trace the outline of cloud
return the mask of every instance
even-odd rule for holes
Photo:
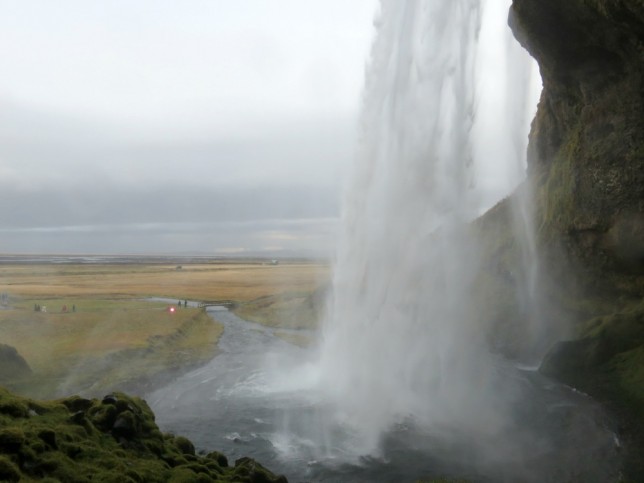
[[[348,116],[299,119],[284,118],[264,124],[257,120],[233,127],[225,134],[193,132],[188,139],[180,133],[169,134],[144,127],[134,129],[32,109],[0,101],[0,170],[11,173],[11,182],[38,188],[43,185],[64,185],[71,188],[90,181],[143,187],[168,183],[182,183],[186,185],[261,184],[280,183],[337,184],[353,155],[355,118]]]
[[[209,189],[191,187],[178,184],[157,188],[136,190],[98,184],[68,192],[54,187],[41,189],[36,192],[24,192],[4,185],[0,192],[0,223],[3,228],[28,228],[85,225],[106,225],[122,223],[134,224],[159,223],[247,221],[282,218],[291,219],[324,218],[338,216],[338,202],[336,194],[332,189],[304,186],[276,186]]]
[[[245,222],[231,221],[225,222],[135,223],[9,228],[0,228],[0,253],[49,253],[72,254],[76,253],[111,254],[137,253],[170,254],[231,254],[236,253],[255,254],[280,252],[290,255],[330,256],[338,220],[334,218],[290,220],[275,219],[253,220]]]
[[[332,244],[326,220],[337,218],[342,179],[352,160],[364,65],[373,31],[371,22],[376,0],[302,2],[295,0],[228,2],[205,0],[157,0],[99,2],[30,0],[6,3],[0,22],[3,39],[0,48],[0,139],[0,251],[114,252],[136,250],[221,250],[232,247],[255,249],[267,246],[306,250]],[[277,243],[270,235],[283,237]]]
[[[355,109],[362,82],[362,68],[372,33],[371,20],[376,0],[302,2],[291,0],[228,2],[200,0],[156,0],[93,2],[78,0],[62,0],[54,4],[41,0],[4,4],[0,27],[4,37],[0,49],[0,66],[4,73],[0,82],[0,89],[18,101],[34,102],[52,108],[107,118],[179,125],[174,119],[187,120],[194,115],[225,123],[232,118],[245,119],[266,111],[277,117],[286,112],[308,115],[323,112]],[[319,66],[324,66],[324,76],[315,74]],[[319,88],[321,82],[325,84],[322,98]]]

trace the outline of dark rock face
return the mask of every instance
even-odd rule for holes
[[[643,310],[637,306],[644,295],[644,3],[639,0],[514,0],[510,10],[509,23],[516,37],[538,62],[543,82],[543,91],[530,134],[528,150],[529,176],[524,188],[531,192],[535,210],[534,216],[541,270],[541,292],[537,303],[546,310],[538,323],[530,322],[530,309],[521,306],[518,281],[523,277],[517,240],[513,231],[513,204],[519,196],[515,193],[478,220],[475,235],[483,244],[484,271],[476,290],[482,294],[483,324],[489,324],[492,347],[512,357],[528,357],[531,349],[537,354],[559,337],[573,335],[586,336],[584,324],[594,318],[622,311]]]
[[[533,123],[528,154],[530,174],[537,189],[538,222],[544,236],[561,240],[569,254],[584,266],[599,270],[644,275],[644,182],[644,4],[639,0],[566,0],[514,0],[509,21],[515,35],[539,63],[544,87],[537,115]]]
[[[534,194],[538,250],[547,278],[544,284],[545,301],[560,315],[561,323],[572,324],[571,338],[555,345],[543,361],[541,371],[582,389],[608,404],[616,414],[627,446],[625,475],[635,481],[644,481],[644,465],[640,457],[644,447],[644,2],[639,0],[513,0],[509,20],[515,36],[539,63],[543,84],[543,91],[531,130],[528,150],[529,180]]]
[[[628,333],[639,332],[644,294],[644,4],[639,0],[514,0],[510,12],[509,22],[516,37],[538,61],[543,81],[543,90],[536,117],[533,122],[528,150],[529,178],[534,190],[540,256],[557,288],[550,290],[552,303],[564,308],[568,318],[579,322],[578,337],[588,339],[586,346],[604,347],[593,339],[611,332],[611,356],[636,349],[623,330],[613,330],[617,314],[627,314],[633,322]],[[556,361],[570,361],[596,351],[582,350],[576,358],[569,358],[560,346],[547,360],[546,367],[550,373],[570,372]],[[590,370],[612,362],[611,357],[597,359],[580,364]],[[603,317],[602,332],[596,330],[597,317]]]

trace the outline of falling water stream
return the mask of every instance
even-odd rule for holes
[[[468,223],[481,212],[481,161],[473,134],[492,118],[477,113],[477,46],[483,12],[480,0],[382,0],[365,89],[359,149],[345,203],[329,309],[317,350],[303,350],[278,339],[273,330],[241,320],[223,308],[210,308],[211,315],[226,326],[217,355],[210,363],[147,396],[162,427],[190,437],[201,448],[222,450],[231,457],[252,456],[295,481],[405,481],[440,476],[467,478],[473,481],[507,482],[568,481],[601,482],[615,480],[618,445],[607,418],[591,399],[490,353],[475,318],[477,308],[471,302],[471,284],[480,264],[476,241],[468,237]],[[506,89],[518,98],[503,105],[505,137],[516,166],[523,166],[525,122],[510,113],[525,111],[525,94],[519,89]],[[516,210],[526,267],[536,266],[526,205]],[[526,269],[526,300],[530,300],[534,269]],[[518,83],[516,74],[507,79],[507,86]]]

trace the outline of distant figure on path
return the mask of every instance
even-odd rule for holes
[[[67,312],[67,306],[65,305],[64,304],[61,311],[64,313]]]
[[[76,313],[74,312],[76,312],[76,308],[75,303],[72,307],[72,312]]]

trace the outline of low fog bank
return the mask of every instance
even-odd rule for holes
[[[337,218],[305,219],[271,219],[251,220],[246,222],[224,221],[173,223],[155,222],[120,224],[85,225],[44,227],[8,228],[0,229],[2,236],[0,252],[22,254],[94,254],[117,255],[121,254],[162,255],[190,254],[228,256],[276,256],[328,258],[332,256],[331,246],[337,227]]]
[[[178,252],[200,252],[217,253],[284,250],[327,255],[332,251],[335,220],[338,216],[340,181],[353,151],[353,122],[351,118],[283,119],[274,125],[253,121],[243,136],[232,126],[227,134],[192,133],[193,138],[186,138],[184,133],[156,131],[147,127],[118,126],[102,122],[88,122],[66,115],[3,102],[5,108],[0,115],[0,160],[0,196],[1,252],[87,253]]]

